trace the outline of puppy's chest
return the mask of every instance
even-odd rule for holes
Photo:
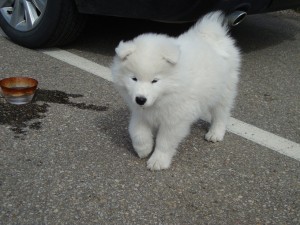
[[[163,109],[148,109],[143,111],[143,118],[150,124],[154,127],[158,127],[163,123],[170,120],[173,117],[169,110]]]

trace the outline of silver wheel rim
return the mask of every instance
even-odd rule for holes
[[[46,8],[47,2],[47,0],[0,0],[0,12],[2,16],[3,16],[10,26],[19,31],[23,31],[24,32],[29,31],[33,29],[37,26],[44,14]]]

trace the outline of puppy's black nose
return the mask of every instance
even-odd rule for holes
[[[147,99],[145,97],[141,96],[137,97],[136,96],[136,100],[135,98],[137,104],[142,105],[144,105],[146,103]]]

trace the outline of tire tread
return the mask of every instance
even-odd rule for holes
[[[79,36],[85,25],[86,24],[87,16],[82,14],[79,14],[76,7],[74,1],[64,0],[62,3],[59,21],[58,25],[51,38],[45,44],[46,47],[61,46],[65,45],[73,41]]]

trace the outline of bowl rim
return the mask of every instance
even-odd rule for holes
[[[8,77],[1,80],[0,81],[0,86],[2,90],[2,93],[6,95],[16,94],[20,95],[23,94],[27,94],[34,93],[37,88],[38,84],[38,82],[36,79],[29,77]],[[14,87],[10,87],[9,88],[8,83],[16,82],[17,84],[18,80],[20,82],[29,81],[30,85],[20,89]]]
[[[20,77],[14,76],[16,77],[10,77],[4,78],[0,80],[0,86],[6,88],[10,89],[14,89],[15,88],[11,88],[7,86],[6,85],[6,84],[9,80],[15,80],[16,83],[19,79],[20,82],[21,80],[24,81],[29,80],[34,83],[32,84],[34,85],[30,85],[30,88],[38,85],[38,81],[36,79],[29,77]],[[12,82],[14,81],[10,81]]]

